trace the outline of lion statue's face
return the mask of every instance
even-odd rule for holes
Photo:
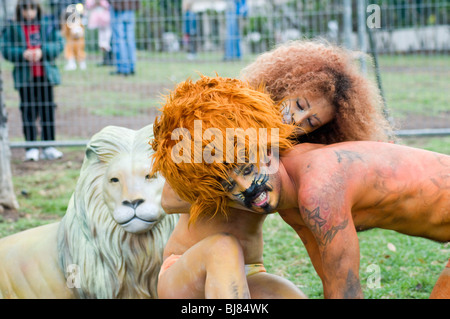
[[[138,158],[129,154],[120,154],[111,161],[103,178],[103,191],[104,200],[115,222],[119,225],[126,231],[132,233],[141,233],[150,230],[159,220],[165,216],[160,204],[161,196],[164,183],[164,178],[157,176],[149,176],[151,160],[145,156]]]

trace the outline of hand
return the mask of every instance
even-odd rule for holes
[[[28,49],[24,51],[23,55],[24,59],[30,62],[32,62],[32,50]]]
[[[32,62],[37,62],[41,60],[43,56],[42,50],[39,48],[32,50]]]
[[[37,62],[41,60],[43,55],[42,51],[39,47],[38,49],[27,49],[23,54],[24,59],[30,62],[34,62],[33,63]]]

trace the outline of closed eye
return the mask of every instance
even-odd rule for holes
[[[308,123],[311,127],[315,127],[315,126],[312,121],[310,116],[308,119],[307,117],[307,121]]]
[[[296,102],[297,107],[301,110],[305,110],[304,109],[301,105],[299,101],[299,99],[297,99]]]
[[[226,185],[223,185],[223,186],[225,190],[225,191],[230,192],[233,188],[234,190],[234,188],[236,184],[235,182],[226,182]]]

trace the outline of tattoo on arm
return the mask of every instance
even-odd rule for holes
[[[338,151],[334,151],[337,157],[338,164],[344,161],[345,160],[349,161],[351,163],[357,160],[364,162],[364,161],[361,155],[357,152],[345,150],[340,150]]]
[[[330,243],[339,231],[345,229],[348,224],[348,218],[338,225],[334,225],[330,227],[326,227],[327,225],[327,220],[320,216],[320,207],[317,207],[311,211],[304,207],[301,207],[302,213],[305,219],[305,223],[309,226],[310,230],[316,235],[318,246],[325,246]]]
[[[351,269],[350,271],[349,269],[346,281],[346,285],[344,294],[344,298],[348,299],[353,298],[360,298],[362,293],[361,288],[360,282],[358,278]]]

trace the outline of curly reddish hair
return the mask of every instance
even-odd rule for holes
[[[359,140],[368,140],[387,141],[393,139],[392,128],[383,113],[383,100],[376,85],[361,73],[355,61],[355,52],[317,40],[304,40],[289,42],[259,56],[256,61],[244,68],[241,73],[241,77],[255,86],[263,85],[276,102],[310,93],[321,94],[335,106],[336,115],[333,120],[309,134],[298,137],[299,142],[309,142],[327,144],[346,141]]]
[[[280,108],[263,89],[252,89],[249,84],[237,79],[201,76],[195,83],[190,79],[181,83],[166,97],[166,101],[161,110],[162,115],[155,120],[153,128],[154,132],[152,147],[155,152],[152,156],[153,162],[151,175],[160,172],[172,188],[180,197],[190,203],[190,223],[194,222],[200,215],[222,213],[227,214],[227,194],[221,182],[228,179],[229,171],[241,163],[238,158],[243,155],[244,162],[250,162],[250,137],[245,136],[245,150],[238,147],[237,137],[233,136],[231,140],[232,154],[229,158],[228,147],[223,148],[224,138],[228,134],[227,129],[240,129],[245,130],[267,128],[266,141],[263,141],[264,136],[258,133],[256,143],[264,143],[270,150],[274,144],[280,153],[291,148],[294,144],[291,139],[297,134],[298,126],[283,123]],[[219,161],[207,161],[204,156],[205,152],[213,143],[220,157]],[[201,119],[201,137],[196,139],[196,126]],[[269,130],[278,129],[278,135],[276,139],[271,138]],[[214,139],[206,137],[211,130],[215,130]],[[188,147],[181,149],[177,146],[184,141]],[[255,161],[258,166],[260,157]],[[217,136],[222,136],[222,140]]]

